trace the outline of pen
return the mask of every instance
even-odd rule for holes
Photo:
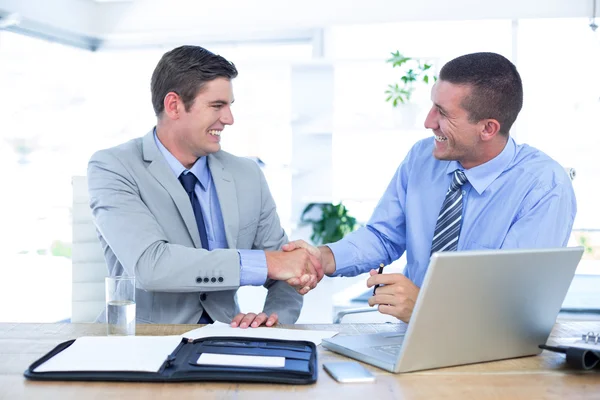
[[[384,266],[384,265],[382,262],[379,267],[378,274],[382,274]],[[376,293],[376,289],[381,285],[377,284],[377,286],[376,284],[373,290],[373,295],[377,294]]]

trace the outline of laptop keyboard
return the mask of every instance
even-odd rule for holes
[[[398,354],[401,350],[402,344],[394,344],[396,345],[391,345],[373,346],[372,348],[386,353],[394,356]]]

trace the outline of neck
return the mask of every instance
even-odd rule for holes
[[[501,136],[497,135],[493,140],[487,143],[487,146],[482,146],[481,151],[477,155],[476,159],[464,160],[459,160],[460,164],[467,170],[478,166],[484,164],[498,156],[504,149],[508,141],[508,136]]]
[[[183,140],[181,140],[181,135],[176,130],[159,120],[156,127],[156,133],[158,138],[162,144],[188,171],[194,164],[197,161],[198,157],[193,154],[188,150],[186,150],[187,146]]]

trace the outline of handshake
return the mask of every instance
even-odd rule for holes
[[[330,275],[335,272],[335,263],[333,255],[328,246],[322,246],[318,248],[309,244],[302,240],[298,240],[289,243],[283,246],[281,251],[266,251],[267,271],[267,278],[275,280],[286,281],[289,285],[295,288],[298,293],[303,295],[314,289],[321,280],[325,274]]]

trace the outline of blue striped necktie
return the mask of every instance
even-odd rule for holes
[[[462,223],[462,213],[463,209],[462,194],[462,185],[467,182],[467,178],[463,171],[459,170],[455,170],[450,186],[448,190],[437,220],[431,249],[431,253],[442,251],[456,251]]]

